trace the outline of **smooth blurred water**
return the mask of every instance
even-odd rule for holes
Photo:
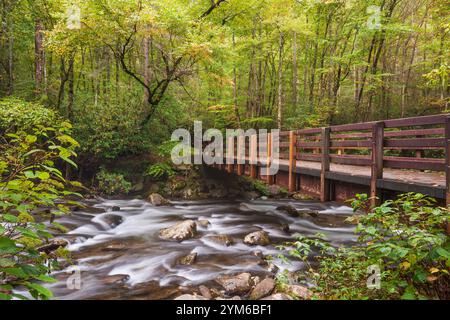
[[[70,242],[69,248],[74,259],[73,263],[81,272],[81,290],[68,290],[66,282],[71,275],[68,271],[74,266],[53,275],[60,281],[49,286],[54,291],[56,299],[156,299],[168,297],[202,284],[209,284],[220,275],[247,272],[262,276],[269,273],[266,266],[253,252],[260,251],[266,256],[274,256],[274,263],[282,270],[298,271],[304,267],[302,263],[293,261],[289,266],[276,258],[280,252],[275,246],[294,239],[299,234],[309,236],[322,232],[335,247],[355,242],[354,227],[344,223],[344,219],[353,213],[350,208],[333,203],[326,204],[311,202],[258,200],[254,201],[230,201],[226,200],[208,201],[176,202],[170,207],[155,207],[143,200],[100,200],[88,202],[89,206],[106,209],[106,213],[97,214],[80,211],[57,220],[71,229],[70,233],[61,236]],[[163,240],[158,237],[158,231],[186,219],[199,220],[207,220],[211,223],[207,228],[198,227],[198,237],[178,243]],[[242,241],[246,235],[257,230],[264,230],[269,233],[272,244],[266,247],[245,245]],[[293,218],[275,208],[288,203],[298,209],[316,210],[320,212],[317,218]],[[212,235],[228,235],[234,239],[235,244],[228,247],[217,243],[208,238]],[[192,252],[198,253],[197,262],[192,266],[179,265],[176,261]],[[113,275],[127,275],[126,281],[119,283],[111,283],[107,281]],[[285,224],[289,224],[290,232],[282,231]],[[112,207],[120,207],[120,211],[111,211]]]

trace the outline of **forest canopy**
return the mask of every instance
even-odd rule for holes
[[[211,127],[278,127],[288,129],[440,113],[448,109],[449,39],[448,3],[442,0],[315,1],[311,0],[212,0],[208,1],[172,0],[145,1],[135,0],[2,0],[0,39],[0,96],[14,96],[39,102],[57,111],[72,122],[85,152],[100,158],[140,152],[167,139],[172,130],[181,126],[190,127],[193,118],[201,119]]]

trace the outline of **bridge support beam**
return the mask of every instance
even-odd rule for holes
[[[289,135],[290,146],[289,151],[289,191],[291,192],[295,192],[296,190],[296,175],[295,171],[296,167],[296,135],[294,131],[291,131]]]
[[[377,122],[373,124],[372,131],[372,154],[371,177],[371,182],[370,186],[371,194],[371,205],[374,206],[378,205],[380,201],[380,195],[377,188],[377,183],[379,179],[383,179],[383,172],[384,168],[383,164],[384,160],[384,122]]]
[[[330,138],[331,128],[322,128],[321,143],[322,154],[321,163],[322,161],[321,170],[321,174],[320,191],[321,201],[323,202],[330,201],[330,187],[329,182],[326,178],[326,174],[330,171]]]

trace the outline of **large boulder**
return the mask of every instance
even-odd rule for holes
[[[197,226],[195,222],[191,220],[187,220],[182,222],[178,223],[171,227],[160,230],[159,235],[162,239],[169,240],[177,241],[181,242],[181,241],[195,237],[197,230]]]
[[[249,245],[257,245],[266,246],[270,244],[270,241],[268,233],[264,231],[257,231],[246,236],[243,242]]]
[[[258,300],[271,294],[275,288],[276,284],[275,280],[270,278],[266,278],[266,279],[257,284],[250,294],[250,299],[253,300]]]
[[[152,205],[157,206],[165,206],[170,205],[170,201],[169,201],[157,193],[152,193],[148,198],[148,200]]]
[[[235,295],[243,295],[248,293],[251,289],[253,284],[250,273],[243,273],[235,276],[222,276],[216,279],[216,282],[222,286],[225,290],[225,293],[230,296]]]

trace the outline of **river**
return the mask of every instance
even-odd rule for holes
[[[322,232],[334,246],[348,245],[356,241],[354,226],[344,223],[345,218],[353,214],[350,208],[334,203],[303,202],[286,200],[275,201],[271,200],[238,201],[216,200],[174,202],[172,207],[155,207],[143,200],[131,199],[116,200],[98,199],[85,202],[91,210],[80,210],[57,220],[71,231],[59,236],[70,242],[68,248],[71,252],[73,261],[65,270],[53,274],[59,281],[48,286],[54,293],[56,299],[171,299],[183,293],[192,293],[200,285],[217,286],[213,281],[220,275],[246,272],[263,277],[272,272],[259,256],[261,252],[265,256],[272,256],[275,265],[282,270],[298,271],[305,267],[303,263],[294,261],[289,264],[284,263],[277,257],[280,252],[275,246],[294,239],[297,234],[312,236]],[[158,236],[158,230],[187,219],[197,220],[208,220],[211,225],[199,227],[197,237],[180,243],[162,240]],[[271,245],[251,247],[243,243],[244,236],[257,230],[264,230],[270,234]],[[319,217],[294,218],[275,209],[280,206],[289,204],[300,210],[306,209],[319,211]],[[211,240],[211,235],[227,235],[233,238],[235,244],[226,246]],[[181,265],[176,261],[193,252],[198,254],[196,263],[192,265]],[[92,207],[99,211],[93,213]],[[288,224],[290,231],[285,231]]]

